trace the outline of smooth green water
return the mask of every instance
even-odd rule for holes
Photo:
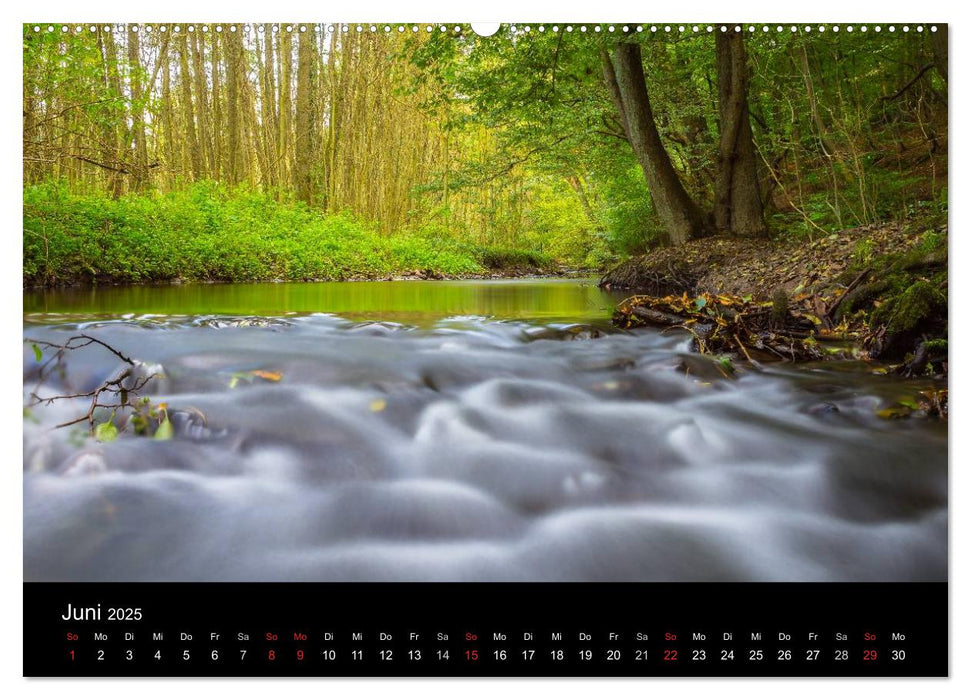
[[[307,283],[199,284],[152,286],[117,286],[80,289],[71,288],[24,292],[23,308],[26,322],[45,322],[50,314],[61,316],[120,316],[128,314],[193,315],[217,314],[240,315],[265,315],[330,313],[356,320],[386,320],[420,324],[451,316],[470,315],[509,319],[588,321],[608,318],[619,296],[599,290],[594,279],[518,279],[510,280],[329,282]]]

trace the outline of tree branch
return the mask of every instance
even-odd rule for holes
[[[910,88],[929,70],[935,66],[934,62],[924,65],[913,78],[899,90],[891,96],[885,96],[881,98],[882,101],[889,102],[898,98]]]

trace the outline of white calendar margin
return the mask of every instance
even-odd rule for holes
[[[136,698],[144,700],[224,696],[245,700],[284,695],[290,698],[359,698],[495,700],[496,696],[578,700],[608,694],[611,699],[671,697],[693,699],[777,698],[814,700],[866,695],[866,700],[971,697],[971,602],[954,591],[969,593],[968,514],[971,509],[971,454],[966,409],[969,383],[967,323],[949,325],[951,356],[958,358],[951,370],[950,427],[951,447],[950,468],[950,680],[890,679],[867,680],[681,679],[459,679],[281,679],[59,680],[23,679],[22,620],[22,454],[4,459],[0,495],[1,560],[5,573],[0,584],[0,621],[0,687],[7,698]],[[219,6],[194,0],[174,0],[142,7],[103,0],[76,2],[52,0],[1,8],[0,84],[10,103],[0,114],[0,166],[5,170],[0,238],[5,236],[8,250],[21,247],[22,198],[14,183],[21,181],[21,116],[17,108],[21,86],[21,23],[32,21],[67,22],[91,20],[119,22],[158,21],[271,21],[284,17],[310,21],[514,22],[716,22],[721,19],[740,22],[885,23],[953,23],[950,45],[950,115],[967,115],[971,109],[971,81],[967,78],[971,49],[961,38],[971,36],[951,2],[916,3],[897,0],[805,0],[799,5],[761,0],[731,3],[699,0],[689,3],[652,3],[645,0],[603,0],[571,5],[553,0],[479,0],[475,2],[424,0],[410,4],[392,0],[356,0],[345,5],[275,0],[239,0]],[[8,253],[2,260],[3,328],[8,330],[0,343],[0,444],[18,447],[8,452],[22,452],[20,342],[10,331],[22,324],[21,256]],[[971,217],[961,205],[971,163],[971,127],[953,130],[957,120],[951,119],[949,169],[952,191],[950,236],[952,272],[970,264]],[[951,274],[950,308],[971,308],[968,291],[971,275]]]

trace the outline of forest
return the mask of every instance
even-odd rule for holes
[[[26,581],[946,581],[948,569],[948,33],[946,25],[579,24],[503,25],[491,37],[454,24],[284,24],[23,25],[23,353],[24,575]]]
[[[605,269],[631,255],[711,234],[808,240],[855,227],[947,215],[947,32],[920,26],[898,31],[804,27],[505,26],[495,37],[480,37],[464,26],[400,25],[24,25],[24,283],[28,285],[185,279],[243,280],[380,278],[391,275],[465,276],[495,270]]]

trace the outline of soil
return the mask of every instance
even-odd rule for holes
[[[941,217],[870,225],[822,235],[809,240],[710,237],[672,248],[660,248],[622,263],[602,276],[600,285],[607,289],[627,289],[639,295],[635,304],[620,305],[617,318],[623,327],[648,323],[643,309],[668,311],[673,298],[703,295],[725,296],[739,313],[750,304],[797,309],[818,321],[814,336],[820,331],[842,330],[858,338],[863,357],[900,363],[907,376],[946,373],[948,260],[946,223]],[[628,312],[639,306],[640,316]]]
[[[602,276],[601,286],[608,289],[624,289],[656,295],[705,292],[750,295],[755,299],[769,300],[780,287],[789,295],[804,292],[827,296],[847,286],[846,273],[862,266],[870,259],[911,250],[919,241],[924,232],[918,228],[897,223],[871,225],[820,236],[814,240],[768,239],[748,239],[713,237],[692,241],[680,247],[660,248],[622,263]],[[873,242],[861,247],[863,241]]]

